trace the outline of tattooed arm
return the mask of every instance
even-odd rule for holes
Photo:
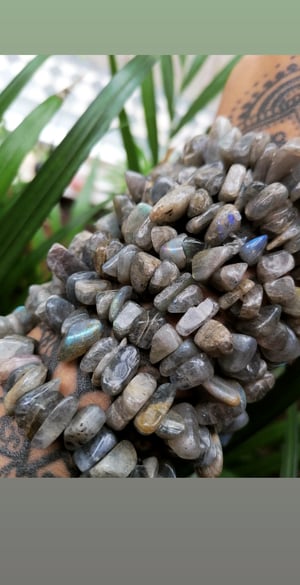
[[[47,449],[36,449],[32,448],[23,431],[18,426],[14,418],[6,415],[3,403],[3,389],[0,384],[0,477],[77,477],[81,474],[78,469],[73,463],[71,453],[64,448],[62,438],[59,439]],[[38,345],[37,352],[48,369],[47,379],[60,378],[60,392],[65,396],[75,393],[79,400],[79,408],[92,404],[98,404],[103,410],[107,409],[110,403],[110,398],[102,392],[92,390],[90,376],[79,369],[77,361],[66,363],[58,362],[57,356],[60,339],[46,324],[42,324],[30,332],[29,336],[35,339]]]
[[[217,115],[225,115],[244,133],[251,131],[265,131],[271,135],[272,141],[280,145],[293,136],[300,136],[300,55],[248,55],[243,57],[234,69],[225,87]]]
[[[2,386],[0,386],[0,477],[74,477],[79,474],[72,462],[71,455],[61,448],[61,444],[57,441],[47,449],[43,450],[30,448],[30,442],[26,439],[26,435],[18,426],[14,418],[6,415],[3,403],[4,392]],[[47,327],[39,328],[32,332],[32,336],[38,340],[39,344],[39,353],[47,367],[54,372],[55,370],[57,347],[58,345],[56,337]],[[65,372],[61,372],[65,385],[66,385],[71,374],[74,376],[74,369],[68,367]]]

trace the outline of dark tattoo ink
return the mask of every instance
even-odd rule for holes
[[[282,70],[279,64],[275,77],[271,78],[265,75],[266,81],[259,84],[255,83],[253,87],[255,90],[251,96],[241,108],[237,104],[230,114],[237,118],[237,124],[243,133],[254,131],[264,130],[268,132],[268,127],[272,127],[277,123],[281,123],[288,119],[295,126],[295,131],[299,133],[300,121],[300,68],[298,64],[292,61],[293,55],[290,64]],[[278,145],[282,145],[286,140],[286,136],[285,131],[281,130],[270,135],[272,140]]]

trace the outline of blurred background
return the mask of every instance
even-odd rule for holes
[[[6,112],[3,118],[5,126],[9,131],[14,130],[34,108],[48,97],[70,87],[70,92],[59,110],[42,130],[39,139],[40,146],[47,148],[57,146],[90,104],[111,78],[108,55],[52,55],[38,70]],[[102,201],[109,186],[106,171],[118,165],[123,169],[126,161],[126,155],[118,128],[117,118],[112,124],[110,130],[91,151],[89,160],[84,163],[79,170],[76,179],[65,191],[64,197],[75,197],[88,173],[91,159],[98,158],[101,162],[101,168],[95,181],[91,202],[98,203]],[[162,157],[168,147],[180,149],[185,138],[206,131],[215,116],[220,96],[214,98],[170,141],[169,136],[169,118],[158,63],[153,71],[155,81],[157,126],[160,149]],[[173,59],[175,89],[177,93],[176,111],[178,116],[183,115],[188,107],[213,79],[232,59],[233,55],[209,55],[191,80],[186,86],[184,92],[179,92],[184,76],[184,72],[179,59]],[[149,155],[149,148],[143,110],[139,90],[136,90],[126,104],[126,111],[129,118],[132,133],[142,149]],[[34,55],[0,55],[0,92],[32,59]],[[20,177],[26,181],[33,178],[41,150],[37,149],[26,157],[20,171]],[[117,55],[119,69],[132,59],[132,55]],[[193,63],[195,56],[187,54],[185,70]]]

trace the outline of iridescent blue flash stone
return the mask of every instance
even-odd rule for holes
[[[247,262],[249,266],[251,266],[257,263],[261,255],[267,244],[268,239],[268,235],[261,235],[250,240],[243,245],[240,250],[239,253],[240,258],[245,262]]]

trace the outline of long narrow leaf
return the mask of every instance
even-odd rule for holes
[[[163,85],[165,95],[167,103],[170,120],[172,121],[174,116],[174,76],[173,63],[172,56],[168,55],[162,55],[161,60],[161,69]]]
[[[18,95],[23,88],[28,82],[37,70],[49,57],[48,55],[38,55],[29,62],[16,77],[13,78],[13,79],[0,94],[0,119],[7,109]]]
[[[126,154],[127,160],[128,169],[135,171],[140,172],[140,167],[138,155],[138,150],[132,135],[130,128],[129,120],[126,111],[124,107],[120,112],[119,117],[120,129],[123,143]],[[115,75],[117,72],[117,65],[116,60],[114,55],[109,55],[109,62],[112,75]]]
[[[184,77],[181,85],[180,90],[182,92],[185,90],[195,77],[199,71],[202,67],[208,56],[206,55],[196,55],[193,60],[191,64],[190,68]]]
[[[67,186],[79,167],[87,158],[91,149],[107,131],[112,121],[120,112],[126,101],[147,75],[158,58],[157,56],[136,56],[122,70],[118,72],[92,103],[44,164],[35,178],[22,194],[22,207],[19,198],[10,208],[6,214],[0,220],[0,248],[2,252],[2,261],[0,267],[0,282],[5,286],[3,279],[12,270],[17,259],[23,251],[26,244],[47,216],[52,207],[60,198],[63,191]]]
[[[179,61],[182,68],[184,68],[186,62],[187,56],[188,55],[178,55]]]
[[[32,149],[35,145],[42,130],[61,106],[63,102],[63,98],[60,94],[50,97],[36,107],[21,123],[16,129],[9,134],[0,147],[0,200],[3,198],[16,175],[19,168],[24,158]]]
[[[141,87],[144,112],[148,136],[148,140],[150,148],[152,155],[152,163],[154,167],[158,162],[158,136],[157,131],[156,110],[156,106],[154,84],[152,71],[150,71],[148,75],[144,80]]]
[[[191,105],[184,116],[177,122],[176,126],[172,129],[171,136],[173,136],[184,126],[193,119],[195,115],[211,101],[223,88],[233,68],[239,60],[241,56],[236,56],[216,75],[212,81],[196,99]]]
[[[99,165],[99,160],[95,158],[91,164],[90,171],[81,190],[73,204],[70,211],[70,219],[72,220],[79,216],[83,213],[89,208],[95,182]]]
[[[286,431],[285,442],[282,451],[281,467],[280,472],[281,477],[298,477],[298,428],[297,405],[296,403],[288,408],[287,415]]]

